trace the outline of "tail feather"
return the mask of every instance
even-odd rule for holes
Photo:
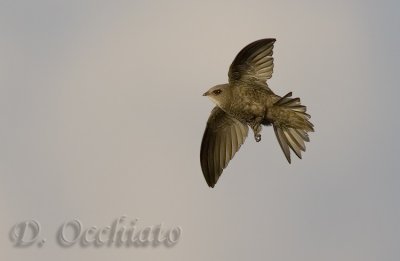
[[[289,163],[291,163],[290,151],[289,148],[287,139],[282,129],[283,128],[279,128],[275,126],[277,125],[272,125],[274,126],[274,130],[278,140],[280,146],[285,156]]]
[[[282,150],[289,163],[291,163],[290,150],[291,150],[301,159],[302,157],[301,152],[306,150],[305,142],[310,142],[308,132],[314,132],[314,125],[308,120],[312,117],[306,113],[306,106],[300,104],[300,98],[290,98],[292,94],[291,91],[277,101],[269,112],[268,117],[273,125],[276,136]]]
[[[310,141],[308,133],[303,130],[297,129],[295,129],[296,133],[301,136],[302,139],[307,142],[311,142]]]
[[[300,159],[302,158],[301,153],[301,151],[305,151],[305,147],[304,142],[302,144],[295,138],[291,132],[291,130],[287,128],[285,128],[284,131],[284,133],[287,139],[288,143],[291,148]]]
[[[292,128],[289,128],[289,133],[290,135],[296,143],[296,144],[302,151],[306,151],[305,142],[303,141],[308,141],[298,134],[297,130]],[[307,137],[308,139],[308,136]],[[308,140],[309,142],[309,139]]]

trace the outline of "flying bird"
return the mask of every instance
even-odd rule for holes
[[[274,64],[272,55],[275,39],[271,38],[255,41],[244,47],[237,55],[230,66],[228,74],[229,82],[224,84],[215,85],[202,95],[209,98],[216,105],[209,116],[202,140],[200,152],[200,161],[203,174],[208,185],[214,187],[223,171],[244,142],[248,134],[249,127],[253,130],[255,142],[261,141],[261,134],[262,126],[268,126],[272,125],[279,144],[288,162],[291,164],[290,149],[301,159],[301,151],[306,151],[305,142],[310,142],[308,132],[314,132],[314,125],[309,121],[310,115],[306,113],[306,106],[302,105],[299,98],[292,98],[291,92],[281,97],[273,92],[265,82],[272,77]]]

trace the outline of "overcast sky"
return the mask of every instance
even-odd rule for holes
[[[398,78],[400,65],[399,4],[394,1],[197,1],[46,1],[0,1],[0,235],[0,260],[7,260],[225,260],[311,260],[400,261],[400,181],[398,159],[399,153]],[[316,128],[302,160],[294,158],[291,165],[287,163],[271,128],[264,128],[262,141],[257,144],[251,136],[228,166],[214,189],[208,188],[202,174],[199,161],[199,149],[206,121],[213,106],[209,100],[200,95],[210,87],[227,81],[227,70],[237,52],[248,43],[266,37],[277,37],[274,50],[275,68],[269,87],[282,96],[291,90],[307,107]],[[57,245],[55,237],[63,222],[78,218],[85,228],[107,226],[122,215],[138,220],[137,227],[144,227],[162,223],[167,227],[181,226],[183,232],[178,243],[172,248],[73,247],[65,249]],[[48,238],[43,247],[15,248],[7,236],[14,223],[34,218],[40,222],[42,236]]]

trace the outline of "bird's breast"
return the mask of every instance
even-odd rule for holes
[[[257,117],[263,117],[265,114],[265,106],[262,104],[249,99],[241,99],[231,104],[231,106],[229,110],[229,113],[239,120],[247,122]]]

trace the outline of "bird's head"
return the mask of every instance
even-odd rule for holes
[[[231,94],[231,86],[230,88],[229,84],[221,84],[213,87],[203,94],[203,96],[206,96],[212,100],[217,106],[222,107],[227,104],[230,100]]]

